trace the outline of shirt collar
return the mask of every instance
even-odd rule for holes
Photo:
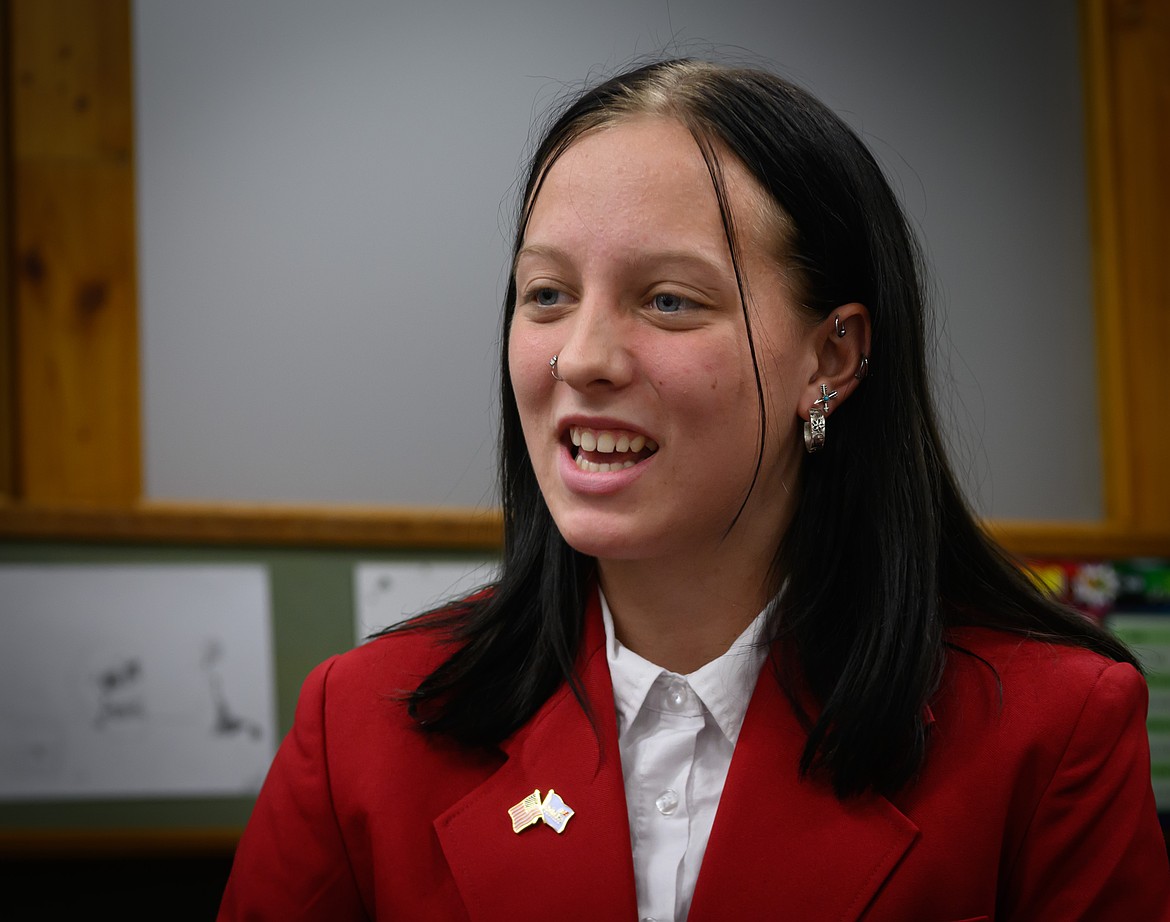
[[[767,617],[767,606],[737,638],[726,652],[683,678],[697,695],[724,735],[734,746],[761,669],[768,653],[768,645],[760,643]],[[627,732],[642,708],[650,689],[661,674],[672,678],[676,675],[648,661],[622,644],[616,637],[612,614],[603,593],[598,590],[606,640],[606,652],[619,720],[619,735]]]

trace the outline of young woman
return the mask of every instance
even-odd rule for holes
[[[520,211],[504,318],[501,478],[506,533],[501,577],[490,589],[323,664],[306,680],[293,730],[280,749],[239,848],[222,919],[565,919],[1036,920],[1170,918],[1170,874],[1150,791],[1144,684],[1128,651],[1094,625],[1043,600],[981,531],[962,500],[942,449],[928,386],[923,303],[914,242],[890,188],[868,150],[836,116],[800,89],[766,73],[685,60],[661,62],[620,75],[578,97],[555,119],[534,156]]]

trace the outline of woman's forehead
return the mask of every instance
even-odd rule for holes
[[[548,171],[532,210],[530,228],[552,221],[557,223],[645,217],[646,221],[673,215],[690,217],[688,224],[718,222],[718,199],[706,164],[690,133],[676,122],[659,119],[628,122],[590,132],[570,145]]]
[[[753,240],[774,254],[785,241],[788,222],[779,208],[742,163],[719,142],[698,137],[678,119],[657,115],[632,115],[590,130],[575,139],[546,171],[530,211],[524,241],[550,231],[600,232],[617,224],[661,231],[665,221],[680,238],[717,235],[721,249],[727,246],[724,218],[735,227],[741,242]]]

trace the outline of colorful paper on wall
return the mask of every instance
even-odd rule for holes
[[[1170,613],[1132,613],[1118,612],[1108,618],[1107,625],[1136,652],[1145,670],[1150,694],[1150,701],[1147,722],[1150,742],[1152,779],[1156,802],[1160,812],[1170,812]]]

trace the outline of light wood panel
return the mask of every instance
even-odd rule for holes
[[[9,89],[10,35],[7,0],[0,0],[0,497],[13,497],[16,492],[15,469],[15,432],[16,428],[14,383],[16,350],[14,331],[14,314],[11,229],[12,197],[9,157],[10,145]]]
[[[11,163],[13,186],[16,359],[16,483],[20,499],[39,505],[78,504],[120,505],[136,500],[140,490],[140,461],[132,93],[129,0],[10,0]]]
[[[1170,377],[1165,371],[1170,344],[1170,19],[1170,0],[1084,0],[1083,9],[1092,214],[1098,326],[1097,333],[1107,514],[1111,527],[1139,533],[1166,531],[1170,523]]]

